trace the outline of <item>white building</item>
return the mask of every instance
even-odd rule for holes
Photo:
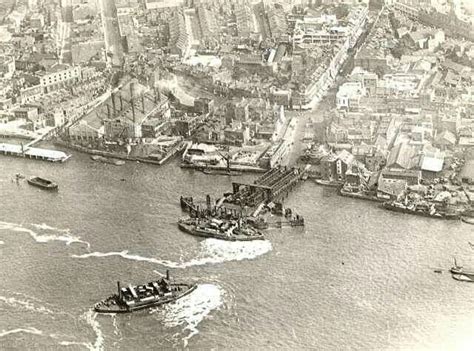
[[[184,2],[184,0],[145,0],[145,8],[148,10],[157,10],[181,6]]]
[[[57,64],[59,65],[52,66],[40,79],[40,85],[42,86],[45,93],[57,90],[68,85],[73,84],[81,80],[81,70],[80,66],[72,66]]]
[[[296,20],[295,27],[293,34],[293,44],[299,44],[305,43],[309,44],[326,45],[349,38],[350,38],[350,47],[354,46],[358,38],[362,32],[366,23],[369,9],[365,6],[358,6],[351,9],[344,24],[340,23],[337,19],[335,15],[322,15],[319,17],[310,17],[306,16],[302,19]]]
[[[338,109],[351,109],[359,107],[359,103],[361,98],[366,95],[366,90],[363,86],[362,82],[348,82],[339,87],[338,91],[336,95],[336,104]]]

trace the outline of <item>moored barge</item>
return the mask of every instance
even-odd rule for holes
[[[42,189],[49,190],[51,191],[58,190],[58,185],[52,181],[51,181],[47,179],[36,176],[32,177],[27,180],[28,184],[32,185],[33,186],[38,187]]]
[[[249,226],[244,227],[236,222],[238,221],[225,221],[216,219],[202,220],[188,218],[190,219],[179,220],[178,225],[179,229],[189,234],[196,236],[207,238],[211,238],[229,241],[243,241],[264,240],[264,235],[259,231]]]
[[[427,217],[441,219],[454,220],[458,220],[461,218],[459,214],[443,211],[438,210],[434,208],[434,205],[430,207],[419,207],[415,205],[407,206],[401,203],[394,201],[390,201],[388,202],[384,202],[382,205],[385,209],[397,212]]]

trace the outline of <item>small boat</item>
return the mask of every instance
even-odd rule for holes
[[[469,224],[470,224],[474,225],[474,219],[473,217],[469,217],[463,216],[461,218],[462,222]]]
[[[474,277],[471,277],[467,275],[463,274],[452,274],[453,279],[460,281],[469,282],[474,282]]]
[[[125,161],[111,158],[107,158],[99,155],[92,155],[91,158],[93,160],[99,162],[116,165],[116,166],[120,166],[125,164]]]
[[[434,272],[440,274],[442,273],[442,270],[440,269],[435,269]]]
[[[238,176],[242,175],[242,172],[228,169],[219,169],[205,168],[201,171],[205,174],[212,175],[221,175],[234,176]]]
[[[320,179],[313,179],[315,183],[321,185],[325,186],[338,188],[342,186],[343,186],[343,182],[337,181],[331,181]]]
[[[27,181],[30,185],[38,187],[47,190],[58,190],[58,185],[55,183],[47,179],[35,176],[28,179]]]
[[[196,289],[197,284],[179,283],[170,282],[169,271],[167,271],[166,277],[157,281],[153,281],[143,285],[130,286],[122,288],[119,281],[117,284],[117,293],[99,302],[94,305],[94,311],[101,313],[127,313],[158,306],[173,302],[189,294]]]

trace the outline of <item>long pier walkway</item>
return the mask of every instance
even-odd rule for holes
[[[231,202],[237,204],[251,207],[255,207],[262,203],[278,202],[288,195],[289,193],[302,179],[308,168],[302,170],[298,168],[277,167],[269,170],[252,184],[249,184],[237,182],[232,182],[233,192]]]

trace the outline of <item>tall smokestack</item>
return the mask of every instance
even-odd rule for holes
[[[134,84],[132,81],[130,84],[130,95],[131,105],[132,111],[133,123],[135,123],[135,117],[134,94]]]
[[[116,94],[112,93],[111,96],[113,111],[113,118],[115,118],[117,114],[116,105],[115,99],[115,95]]]
[[[115,0],[100,0],[102,20],[104,32],[105,45],[107,56],[107,63],[113,67],[121,67],[124,60],[124,55],[123,44],[118,21],[117,10],[115,4]]]

